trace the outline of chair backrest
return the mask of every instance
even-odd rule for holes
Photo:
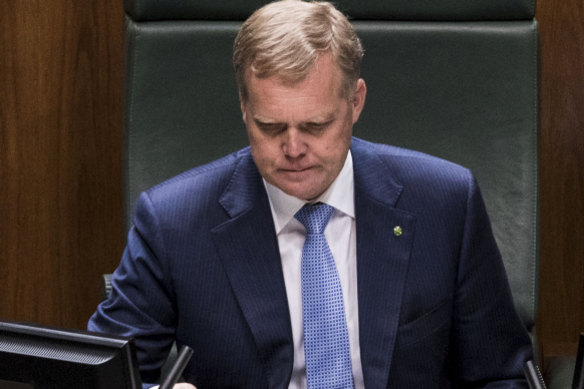
[[[367,104],[354,134],[365,139],[407,147],[443,157],[471,168],[479,180],[506,266],[518,311],[529,331],[534,328],[537,302],[538,258],[537,131],[538,109],[538,45],[535,0],[375,0],[339,0],[335,4],[354,21],[366,51],[362,74],[368,85]],[[247,145],[231,62],[231,46],[239,26],[263,1],[238,0],[225,3],[211,0],[127,0],[125,4],[127,58],[126,91],[126,220],[130,220],[131,204],[141,191],[171,176]]]

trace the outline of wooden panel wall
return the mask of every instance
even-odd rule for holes
[[[121,0],[80,1],[70,0],[3,0],[0,6],[0,318],[83,328],[97,301],[98,275],[115,268],[124,245],[122,216],[121,167],[122,133],[123,13]],[[549,355],[574,351],[573,343],[578,332],[584,330],[584,5],[581,0],[539,0],[537,14],[540,25],[542,69],[541,80],[541,286],[539,330],[545,353]]]
[[[538,0],[537,18],[540,24],[541,64],[540,120],[541,246],[539,329],[545,356],[575,353],[578,333],[584,330],[584,2],[580,0]]]
[[[75,0],[2,0],[0,4],[0,301],[0,318],[83,328],[98,299],[98,277],[106,269],[111,270],[118,261],[123,246],[121,174],[123,43],[123,12],[120,0],[79,1]]]

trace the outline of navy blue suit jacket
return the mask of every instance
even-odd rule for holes
[[[527,388],[522,372],[523,363],[532,357],[530,340],[514,310],[506,276],[477,184],[468,169],[416,152],[366,142],[353,137],[351,151],[354,160],[360,348],[366,388]],[[143,381],[154,382],[172,341],[189,345],[196,351],[183,376],[200,388],[287,388],[293,365],[292,333],[276,235],[265,189],[248,147],[212,163],[187,172],[142,194],[136,208],[134,222],[119,269],[113,275],[113,295],[99,306],[88,326],[92,330],[136,337]],[[401,226],[403,234],[396,236],[394,226]]]

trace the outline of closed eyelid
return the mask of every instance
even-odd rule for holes
[[[302,124],[301,128],[308,130],[323,130],[329,127],[334,121],[334,119],[333,119],[321,122],[309,122]]]
[[[332,119],[321,122],[310,122],[306,123],[307,126],[322,127],[330,125],[334,120]]]
[[[273,135],[277,134],[287,129],[287,125],[283,123],[279,123],[263,122],[258,120],[254,120],[257,127],[260,131],[266,134]]]
[[[260,117],[254,117],[253,120],[257,128],[263,133],[271,135],[276,135],[286,131],[290,127],[287,123],[274,121]],[[337,118],[330,116],[311,120],[297,124],[297,129],[303,132],[312,133],[320,133],[327,129]]]

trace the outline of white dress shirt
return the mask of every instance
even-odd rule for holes
[[[356,245],[356,230],[354,200],[354,183],[352,157],[349,151],[344,165],[337,178],[317,201],[325,203],[335,208],[332,216],[324,232],[336,264],[341,284],[350,344],[353,376],[356,389],[364,388],[360,355],[357,288]],[[276,187],[264,181],[267,190],[278,241],[289,307],[294,346],[294,366],[289,389],[303,389],[307,387],[304,348],[301,283],[301,256],[306,232],[304,227],[294,216],[306,202],[301,199],[288,195]]]

